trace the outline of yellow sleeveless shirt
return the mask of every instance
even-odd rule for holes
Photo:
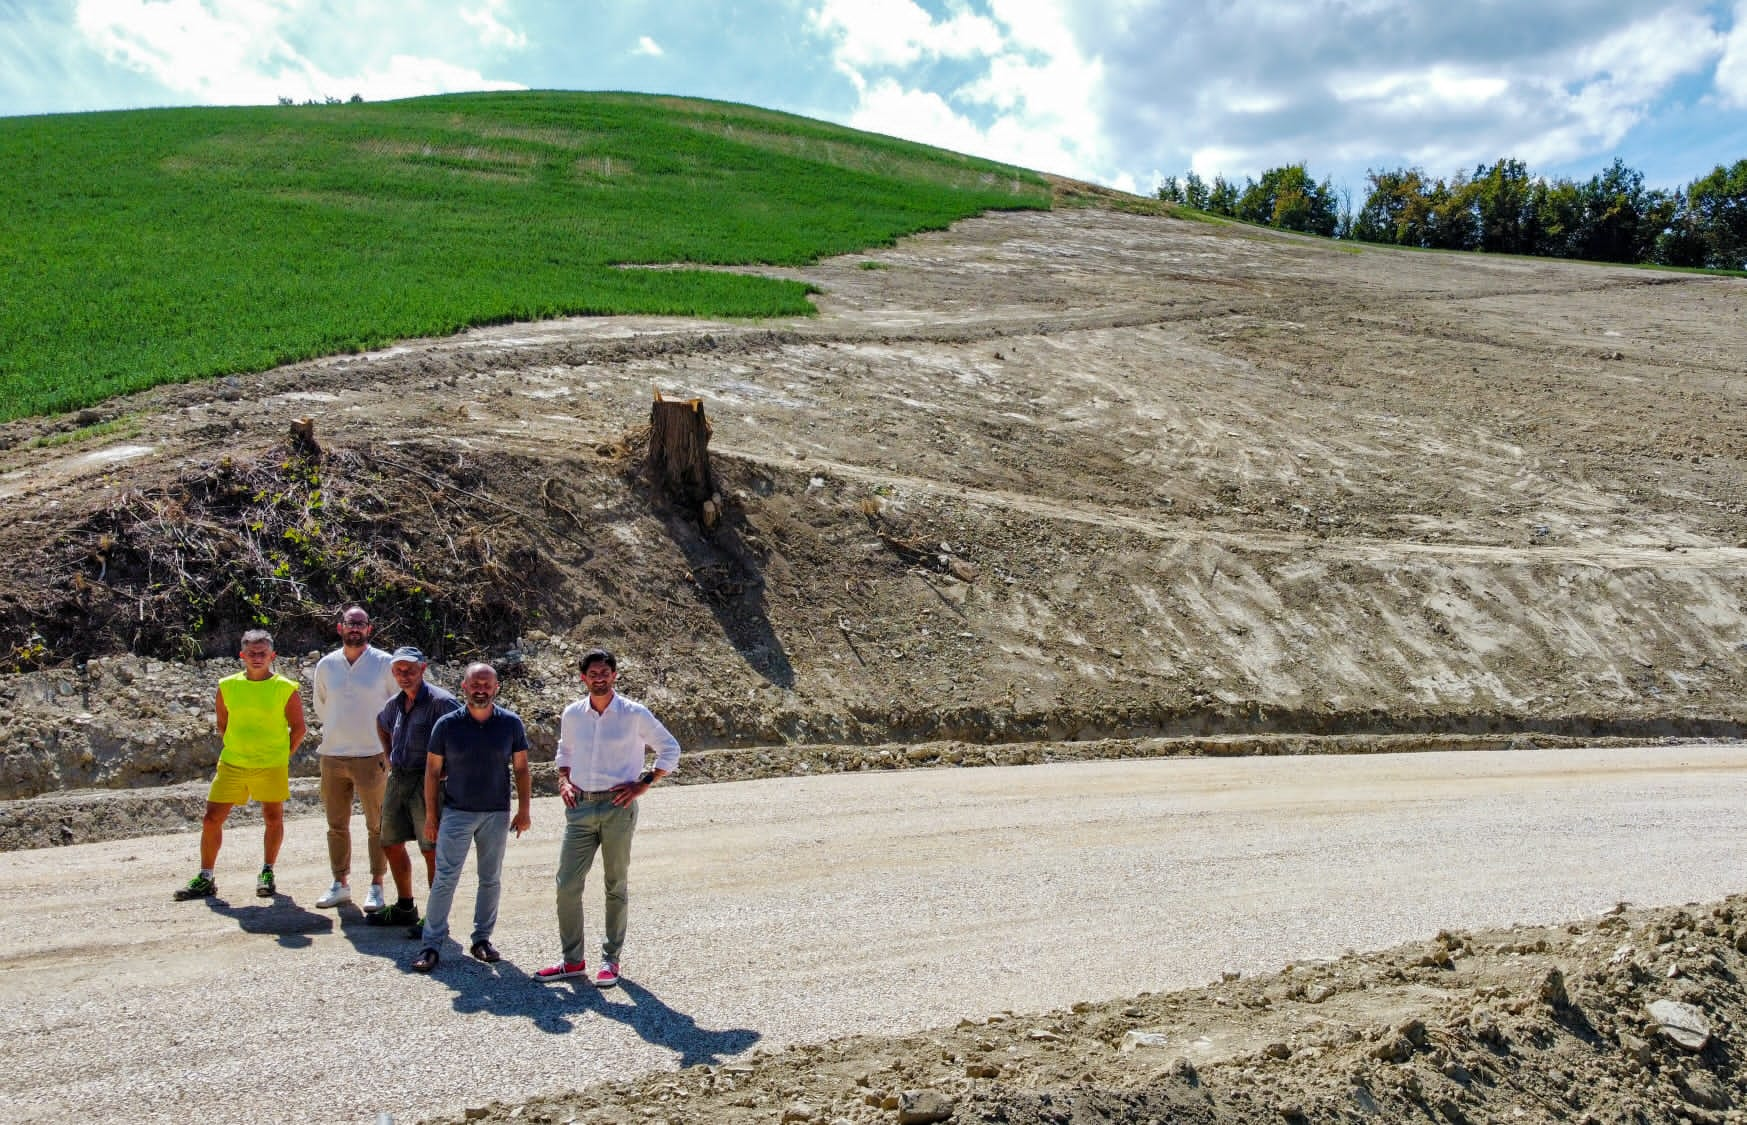
[[[288,765],[291,748],[289,744],[290,730],[285,713],[287,701],[299,690],[295,681],[276,674],[263,680],[251,681],[244,672],[221,679],[219,690],[228,714],[220,760],[239,768],[266,768]]]

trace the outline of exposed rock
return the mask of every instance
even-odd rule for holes
[[[1646,1010],[1664,1037],[1690,1051],[1702,1051],[1710,1041],[1711,1031],[1710,1023],[1702,1011],[1691,1004],[1669,999],[1659,999],[1648,1004]]]
[[[1539,998],[1553,1009],[1564,1009],[1569,1007],[1571,1002],[1562,971],[1556,967],[1549,970],[1539,989]]]
[[[1166,1034],[1148,1031],[1130,1030],[1123,1036],[1120,1046],[1120,1051],[1129,1052],[1142,1048],[1151,1049],[1162,1049],[1170,1045],[1170,1038]]]
[[[949,1120],[954,1112],[954,1101],[938,1091],[930,1089],[904,1091],[898,1100],[897,1113],[898,1125],[931,1125]]]

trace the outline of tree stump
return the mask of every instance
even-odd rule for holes
[[[310,417],[300,417],[290,422],[289,439],[293,452],[311,458],[320,458],[322,450],[315,436],[315,420]]]
[[[711,428],[706,418],[702,398],[669,399],[656,389],[654,399],[645,471],[651,483],[673,501],[683,505],[709,524],[716,492],[708,457],[708,446]]]

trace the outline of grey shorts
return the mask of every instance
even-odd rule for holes
[[[426,820],[423,771],[407,770],[396,767],[391,769],[386,785],[381,826],[381,842],[385,845],[417,843],[421,850],[429,851],[434,849],[434,843],[426,839],[424,833]]]

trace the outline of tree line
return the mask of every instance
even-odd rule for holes
[[[1677,191],[1645,187],[1643,175],[1618,159],[1586,181],[1532,175],[1522,161],[1506,158],[1448,178],[1433,179],[1418,167],[1368,172],[1366,198],[1357,212],[1327,178],[1317,182],[1302,163],[1271,169],[1239,186],[1217,175],[1209,183],[1194,173],[1164,180],[1157,193],[1160,199],[1203,211],[1288,230],[1391,245],[1738,270],[1747,269],[1747,160],[1720,166]]]

